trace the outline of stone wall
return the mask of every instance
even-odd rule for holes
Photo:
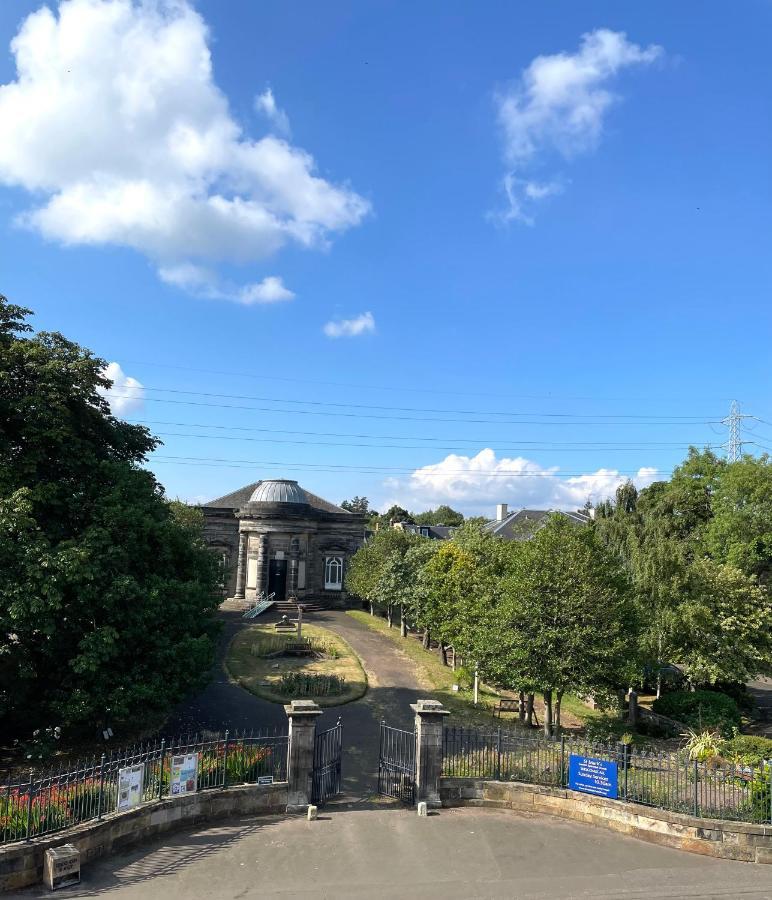
[[[210,790],[174,799],[167,798],[144,805],[126,813],[114,814],[50,836],[0,848],[0,891],[16,890],[42,881],[44,853],[47,849],[65,844],[72,844],[81,851],[81,866],[85,868],[91,860],[142,842],[182,827],[222,818],[285,812],[288,800],[288,783],[270,785],[246,785],[220,790]]]
[[[751,862],[772,864],[772,825],[762,825],[697,818],[690,816],[597,797],[569,790],[517,783],[442,777],[440,784],[440,794],[443,806],[473,806],[510,809],[524,812],[553,815],[570,820],[599,826],[653,843],[708,856]]]

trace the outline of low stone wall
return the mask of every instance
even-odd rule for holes
[[[82,867],[96,858],[186,826],[211,820],[238,816],[285,812],[288,798],[287,782],[268,785],[246,785],[220,790],[209,790],[178,798],[167,798],[144,805],[128,812],[106,816],[102,821],[92,821],[52,835],[0,848],[0,891],[16,890],[42,881],[44,853],[47,849],[65,844],[72,844],[80,850]]]
[[[442,777],[440,788],[442,806],[474,806],[509,809],[556,816],[574,821],[597,825],[653,843],[714,857],[751,862],[772,864],[772,825],[761,825],[700,818],[623,802],[605,799],[569,790],[518,783]]]

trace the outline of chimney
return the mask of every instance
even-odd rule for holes
[[[501,504],[497,504],[496,509],[496,521],[503,521],[507,517],[508,513],[508,506],[505,502]]]

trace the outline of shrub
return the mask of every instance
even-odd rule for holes
[[[725,753],[732,761],[745,765],[758,765],[766,760],[772,760],[772,739],[759,736],[747,735],[737,735],[726,742]]]
[[[696,732],[691,731],[685,747],[690,760],[706,761],[720,756],[725,752],[726,742],[717,733],[708,731]]]
[[[307,674],[295,672],[289,672],[281,675],[278,687],[279,692],[287,696],[324,696],[342,694],[345,690],[345,680],[342,676],[318,674]]]
[[[739,727],[741,719],[737,705],[732,698],[720,693],[709,691],[696,691],[692,692],[675,692],[667,694],[655,701],[652,708],[657,713],[680,721],[695,731],[715,730],[725,737],[731,737],[734,729]]]

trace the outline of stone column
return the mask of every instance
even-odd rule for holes
[[[261,592],[266,590],[267,554],[267,536],[261,533],[258,537],[257,563],[256,580],[256,596],[259,596]]]
[[[438,701],[427,699],[419,699],[416,704],[410,704],[415,715],[416,753],[415,765],[416,769],[416,785],[415,798],[416,802],[425,801],[430,809],[441,807],[440,792],[440,780],[442,768],[443,728],[444,717],[450,714]]]
[[[290,540],[290,551],[288,579],[288,597],[297,596],[298,582],[298,563],[299,551],[297,537]]]
[[[294,700],[284,707],[289,721],[288,772],[288,795],[287,812],[305,812],[310,803],[311,794],[316,718],[323,712],[313,700]]]
[[[236,583],[234,599],[241,600],[245,599],[246,573],[246,566],[247,544],[248,537],[247,533],[240,533],[239,538],[236,579]]]

